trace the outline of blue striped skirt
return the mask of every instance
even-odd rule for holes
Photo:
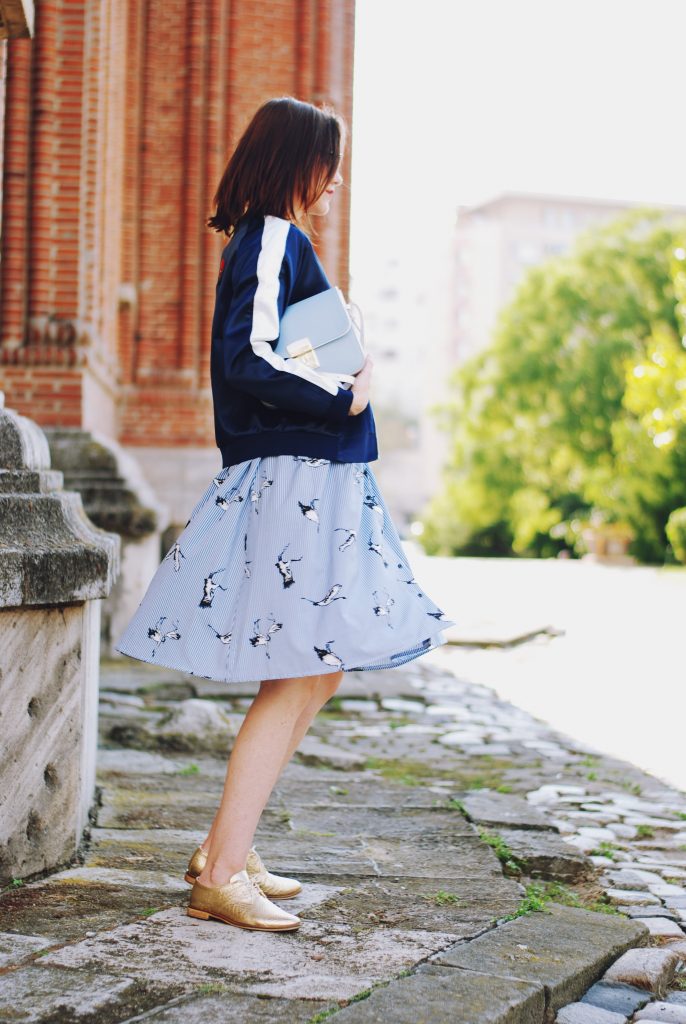
[[[159,565],[137,609],[114,647],[123,655],[226,683],[396,667],[446,642],[440,632],[455,623],[419,588],[372,470],[367,462],[347,463],[305,456],[273,455],[247,460],[221,469],[193,509],[188,522]]]

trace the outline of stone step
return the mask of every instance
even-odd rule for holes
[[[623,952],[646,941],[647,928],[639,921],[551,904],[548,911],[525,915],[488,932],[467,943],[456,943],[440,952],[413,973],[372,991],[369,997],[346,1007],[334,1017],[342,1023],[393,1020],[395,1024],[438,1024],[448,1019],[454,1024],[544,1024],[563,1006],[577,1000]]]

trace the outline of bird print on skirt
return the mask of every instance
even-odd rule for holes
[[[446,642],[441,632],[454,624],[418,585],[373,472],[368,463],[347,463],[306,456],[278,455],[252,459],[221,468],[193,509],[183,529],[161,561],[139,605],[114,647],[125,655],[227,683],[311,675],[340,670],[359,671],[396,667]]]

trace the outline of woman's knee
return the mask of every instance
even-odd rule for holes
[[[319,682],[317,686],[316,694],[322,705],[328,701],[335,694],[341,683],[343,678],[343,671],[325,674],[319,677]]]
[[[259,691],[261,696],[275,697],[285,700],[297,714],[314,700],[328,700],[330,695],[339,686],[340,678],[331,690],[331,684],[327,680],[327,676],[314,676],[276,679],[261,681]]]

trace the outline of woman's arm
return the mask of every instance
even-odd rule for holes
[[[288,221],[274,217],[266,217],[261,236],[235,264],[233,270],[233,294],[222,332],[222,367],[224,378],[230,386],[284,409],[309,413],[329,420],[342,421],[347,417],[353,400],[352,391],[338,386],[335,381],[322,375],[299,360],[285,360],[272,348],[279,336],[281,318],[288,302],[294,276],[302,265],[299,239]]]

